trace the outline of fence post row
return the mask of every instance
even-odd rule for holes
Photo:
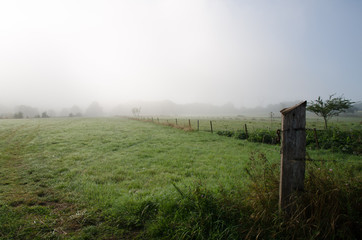
[[[279,191],[279,208],[284,211],[288,216],[294,208],[292,196],[299,191],[304,191],[305,167],[306,143],[306,132],[305,128],[306,122],[306,101],[292,107],[281,110],[282,118],[282,135],[281,158],[280,184]]]

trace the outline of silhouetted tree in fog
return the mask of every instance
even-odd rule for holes
[[[141,111],[141,107],[137,108],[133,108],[132,110],[132,114],[133,112],[134,117],[139,117]]]
[[[93,102],[86,110],[85,115],[91,117],[98,117],[103,116],[104,112],[103,114],[103,110],[102,108],[97,102]]]
[[[23,117],[26,118],[32,118],[38,115],[39,115],[38,109],[28,106],[24,105],[23,105],[16,107],[16,112],[21,112],[23,113]]]
[[[15,113],[14,116],[15,119],[20,119],[24,118],[23,113],[21,112],[17,112],[19,113]]]
[[[44,118],[49,118],[49,114],[48,116],[47,112],[43,112],[41,117]]]

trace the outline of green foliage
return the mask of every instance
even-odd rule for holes
[[[320,149],[330,149],[334,152],[339,152],[358,155],[362,153],[362,145],[361,143],[362,131],[360,130],[343,131],[338,128],[332,128],[325,130],[317,131],[317,137]],[[316,149],[317,147],[313,130],[307,130],[306,142],[307,146],[312,149]]]
[[[325,129],[327,129],[327,123],[328,119],[334,116],[338,116],[341,113],[346,111],[353,106],[354,102],[348,99],[343,98],[342,96],[338,97],[333,97],[336,95],[334,94],[333,94],[328,97],[330,98],[324,101],[320,96],[316,101],[311,101],[307,107],[307,110],[312,112],[319,116],[323,117],[325,122]]]
[[[258,129],[248,134],[250,135],[248,137],[245,132],[242,130],[233,131],[227,130],[221,130],[217,131],[217,134],[221,136],[231,137],[235,137],[237,139],[246,139],[251,142],[257,142],[261,143],[274,144],[278,143],[276,133],[273,131],[261,129]]]
[[[235,133],[233,131],[227,130],[220,130],[215,133],[219,134],[217,135],[229,137],[233,137]]]
[[[278,167],[273,163],[268,161],[263,154],[259,153],[256,157],[251,158],[251,166],[249,170],[249,175],[252,181],[249,189],[250,197],[248,203],[253,207],[254,224],[249,234],[253,238],[258,236],[265,239],[299,239],[303,238],[308,239],[355,239],[359,237],[361,225],[359,221],[361,210],[358,203],[362,200],[360,193],[362,189],[361,180],[354,170],[355,164],[345,164],[342,162],[330,162],[326,165],[311,162],[307,162],[305,187],[305,191],[295,198],[295,203],[296,207],[290,218],[284,218],[278,214],[278,209],[275,207],[278,200],[278,192],[279,178]],[[356,166],[360,166],[359,162]]]
[[[251,132],[250,132],[248,137],[248,141],[255,142],[271,144],[273,144],[277,143],[277,136],[275,131],[268,130],[262,129],[258,129]]]
[[[245,131],[241,130],[236,130],[235,133],[235,138],[238,139],[242,139],[240,140],[244,139],[247,139],[248,136],[246,135]]]

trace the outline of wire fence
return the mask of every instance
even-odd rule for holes
[[[281,138],[281,119],[275,118],[268,119],[266,118],[250,118],[246,119],[230,118],[216,118],[212,119],[200,118],[176,118],[154,117],[144,117],[136,119],[138,120],[146,121],[182,129],[189,131],[198,131],[214,133],[228,137],[234,137],[240,139],[244,139],[253,142],[257,142],[269,144],[280,144]],[[361,127],[355,129],[345,130],[340,130],[340,128],[333,128],[328,130],[306,127],[306,144],[309,149],[332,149],[332,151],[358,155],[362,155],[362,131]],[[312,122],[311,126],[315,126],[316,124]]]

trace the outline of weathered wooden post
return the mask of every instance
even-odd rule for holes
[[[177,118],[175,119],[176,121],[176,125],[178,125]]]
[[[291,213],[294,208],[292,196],[299,191],[304,191],[305,167],[306,145],[306,132],[305,128],[306,122],[306,101],[292,107],[281,110],[282,118],[282,135],[281,158],[280,184],[279,191],[279,207],[287,214]]]
[[[197,120],[197,131],[199,131],[199,120]]]
[[[211,133],[213,133],[213,128],[212,121],[210,121],[210,125]]]
[[[191,130],[191,120],[189,118],[188,123],[189,123],[189,127]]]
[[[248,135],[247,124],[243,125],[245,126],[245,131],[246,139],[248,139]]]

